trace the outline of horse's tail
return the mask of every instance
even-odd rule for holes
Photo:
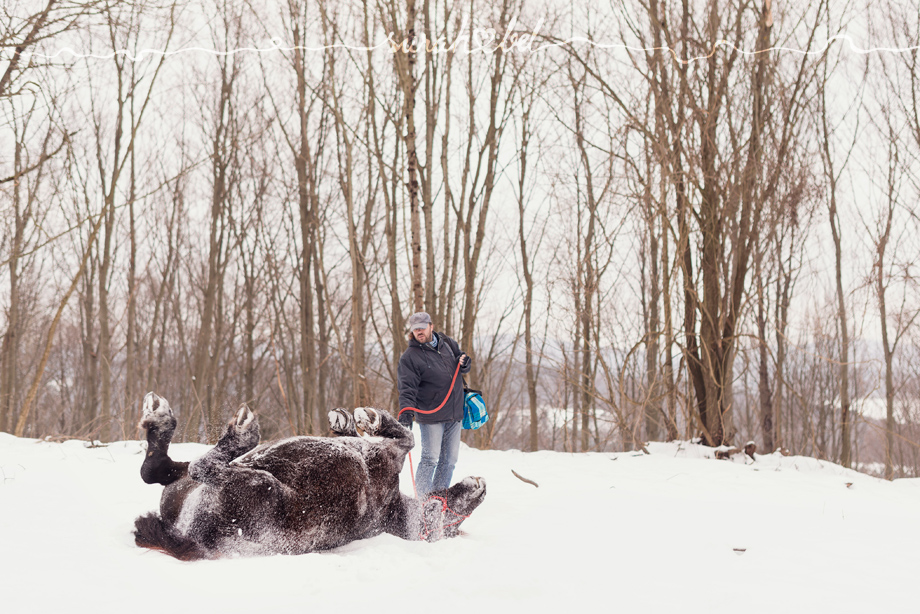
[[[179,534],[162,520],[158,514],[152,513],[138,517],[135,522],[135,542],[137,546],[162,551],[180,560],[188,561],[211,558],[206,550],[192,540]]]

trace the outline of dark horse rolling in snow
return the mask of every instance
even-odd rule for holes
[[[329,412],[331,428],[339,437],[293,437],[260,446],[258,420],[245,405],[234,415],[216,446],[192,463],[174,462],[167,453],[177,422],[166,400],[150,392],[145,396],[141,426],[147,430],[148,451],[140,472],[144,482],[164,484],[159,511],[137,518],[135,540],[138,546],[159,549],[183,560],[239,555],[296,554],[328,549],[386,532],[408,540],[435,540],[458,535],[460,523],[484,500],[486,487],[482,478],[469,477],[445,490],[432,493],[424,502],[399,493],[398,477],[408,451],[414,446],[414,435],[383,410],[359,407],[352,415],[341,408]],[[356,425],[373,438],[358,437]]]

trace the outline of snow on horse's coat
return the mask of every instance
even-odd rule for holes
[[[485,481],[472,476],[422,502],[399,492],[399,476],[406,454],[414,446],[414,436],[383,409],[357,408],[353,416],[341,408],[329,412],[330,423],[338,438],[294,437],[259,446],[258,418],[244,405],[235,415],[215,447],[191,463],[176,463],[167,453],[177,422],[166,400],[148,392],[140,425],[147,430],[148,451],[140,472],[145,482],[165,485],[159,511],[136,519],[136,543],[140,546],[162,550],[178,558],[188,560],[232,555],[295,554],[328,549],[385,532],[410,540],[426,539],[430,541],[459,534],[458,517],[465,518],[481,503],[485,495]],[[356,425],[373,437],[363,438],[357,435]]]

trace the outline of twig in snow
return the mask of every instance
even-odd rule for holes
[[[530,484],[536,487],[540,486],[535,482],[529,479],[522,476],[516,472],[512,469],[511,471],[515,477],[526,483]]]

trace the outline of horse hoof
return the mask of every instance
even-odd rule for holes
[[[353,417],[343,408],[336,408],[327,413],[330,425],[332,431],[338,434],[343,434],[351,432],[353,430]],[[348,428],[350,424],[352,428]]]
[[[240,431],[246,430],[253,421],[255,416],[245,403],[243,404],[231,420],[229,424],[233,427]]]
[[[146,429],[156,427],[163,429],[175,428],[177,421],[166,399],[159,396],[150,391],[144,398],[143,405],[143,412],[139,427]]]
[[[354,415],[357,425],[366,433],[373,436],[379,432],[381,425],[381,416],[375,409],[367,407],[362,407],[355,410]]]
[[[247,452],[257,446],[260,440],[260,431],[257,416],[249,409],[247,405],[243,404],[228,422],[227,427],[216,446],[229,461]]]

